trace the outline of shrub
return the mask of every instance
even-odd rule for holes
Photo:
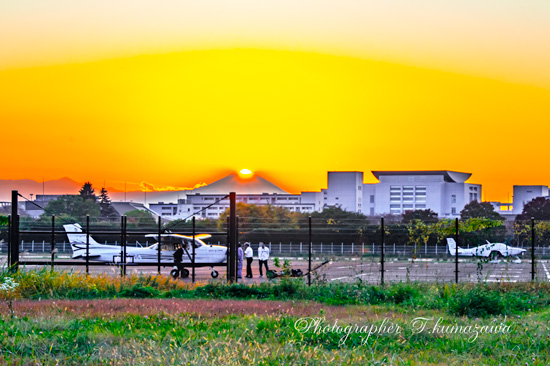
[[[121,297],[144,298],[158,297],[159,291],[156,289],[149,286],[144,286],[140,284],[135,284],[130,288],[126,288],[122,290],[119,294]]]
[[[490,315],[500,315],[505,313],[505,306],[499,293],[495,291],[489,291],[483,288],[477,287],[470,291],[464,291],[458,292],[455,298],[450,301],[449,306],[449,313],[460,316],[477,317],[486,317]]]

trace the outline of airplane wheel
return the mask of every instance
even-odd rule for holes
[[[490,260],[497,260],[499,258],[500,254],[501,253],[497,251],[493,251],[491,252],[490,252],[489,256]]]
[[[189,270],[185,269],[184,268],[181,272],[181,277],[184,278],[188,278],[190,273]]]
[[[171,270],[170,275],[174,278],[172,279],[177,279],[179,276],[179,271],[176,269],[172,269],[174,270]]]
[[[217,278],[219,276],[219,272],[214,270],[214,271],[211,272],[211,274],[212,278]]]

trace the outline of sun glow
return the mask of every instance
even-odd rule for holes
[[[239,176],[242,178],[250,178],[253,174],[251,170],[247,169],[243,169],[239,171]]]

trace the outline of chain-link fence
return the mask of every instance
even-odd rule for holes
[[[311,269],[315,281],[362,281],[373,283],[396,281],[456,281],[489,282],[550,281],[550,222],[536,220],[505,222],[480,219],[460,220],[441,220],[434,222],[383,222],[379,219],[298,218],[242,216],[237,218],[239,244],[250,243],[254,254],[252,268],[254,277],[259,274],[258,249],[261,242],[269,249],[269,268],[280,271],[294,269],[305,275]],[[70,222],[57,218],[51,220],[22,218],[19,225],[19,260],[20,264],[47,265],[61,263],[65,266],[97,265],[97,252],[111,252],[112,260],[102,262],[109,265],[147,266],[143,258],[133,253],[132,247],[151,251],[150,262],[169,270],[174,266],[173,254],[178,244],[185,244],[185,237],[195,237],[206,247],[228,247],[228,225],[226,220],[197,220],[193,229],[192,220],[172,222],[157,221],[150,218],[124,218],[119,221],[104,221],[97,218],[82,217]],[[76,257],[65,227],[76,223],[81,226],[86,250],[86,239],[95,245],[92,255],[88,252],[83,256]],[[1,260],[7,264],[10,240],[8,226],[1,229]],[[151,265],[141,270],[154,272],[159,269]],[[226,261],[221,261],[219,270],[223,275]],[[159,232],[162,246],[158,246]],[[160,261],[155,256],[160,252]]]

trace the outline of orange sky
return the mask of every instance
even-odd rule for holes
[[[204,3],[168,1],[165,7],[155,7],[151,1],[137,1],[128,13],[128,3],[54,1],[48,5],[31,1],[21,5],[0,1],[0,33],[11,35],[0,39],[0,117],[5,157],[0,179],[53,179],[67,176],[77,180],[124,189],[124,182],[149,182],[158,186],[188,187],[210,182],[246,167],[292,192],[324,188],[327,170],[364,170],[366,182],[374,182],[370,170],[454,170],[474,173],[471,182],[484,184],[484,200],[508,201],[514,184],[550,184],[550,170],[543,164],[549,157],[546,141],[550,131],[550,27],[546,21],[550,11],[548,3],[535,1],[528,7],[516,7],[513,2],[473,2],[449,3],[421,0],[413,7],[397,0],[402,9],[366,1],[304,3],[236,1],[232,6],[213,0]]]

